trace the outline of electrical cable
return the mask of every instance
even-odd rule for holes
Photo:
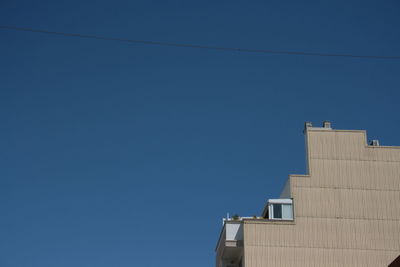
[[[150,45],[166,46],[175,47],[191,48],[204,49],[215,50],[232,51],[241,52],[258,53],[269,54],[292,55],[308,56],[331,57],[357,58],[372,59],[400,59],[400,56],[388,56],[366,55],[344,54],[325,53],[313,52],[288,51],[282,50],[254,49],[227,47],[213,46],[193,44],[177,43],[164,42],[141,40],[136,39],[118,38],[84,34],[53,31],[46,30],[40,29],[29,28],[10,26],[0,25],[0,29],[4,29],[18,31],[30,32],[47,34],[56,35],[67,37],[71,37],[91,39],[114,41]]]

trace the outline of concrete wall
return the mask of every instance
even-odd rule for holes
[[[248,220],[244,224],[244,250],[246,267],[282,266],[369,266],[373,267],[388,266],[400,253],[400,147],[374,147],[366,145],[366,133],[362,131],[349,131],[308,128],[306,132],[309,175],[292,175],[289,180],[291,196],[294,200],[295,225]]]
[[[225,240],[232,240],[236,241],[239,240],[243,240],[243,224],[239,222],[227,222],[225,226],[226,235]]]

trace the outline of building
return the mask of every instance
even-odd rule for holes
[[[333,130],[329,122],[324,122],[323,127],[313,127],[310,123],[306,123],[304,132],[306,141],[307,175],[290,175],[279,199],[272,199],[267,202],[260,217],[244,217],[226,218],[216,248],[216,267],[236,267],[297,266],[301,267],[320,266],[328,267],[333,266],[388,267],[400,254],[400,147],[382,146],[375,140],[368,144],[365,130]]]

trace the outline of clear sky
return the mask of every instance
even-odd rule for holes
[[[278,196],[289,174],[305,174],[304,138],[302,132],[304,121],[312,121],[316,126],[329,119],[335,129],[367,129],[369,139],[379,139],[382,145],[400,145],[400,60],[291,56],[153,46],[55,36],[45,34],[0,30],[0,267],[64,267],[147,266],[200,267],[214,265],[214,250],[221,227],[221,220],[228,212],[248,216],[260,213],[266,200]],[[156,41],[191,43],[203,45],[329,53],[400,56],[400,1],[143,1],[35,1],[3,0],[0,4],[0,24],[41,29]]]

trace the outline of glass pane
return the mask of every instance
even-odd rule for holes
[[[281,219],[282,217],[282,204],[273,204],[273,218]]]
[[[283,204],[282,207],[282,218],[285,219],[293,219],[292,206],[292,205],[287,204]]]

